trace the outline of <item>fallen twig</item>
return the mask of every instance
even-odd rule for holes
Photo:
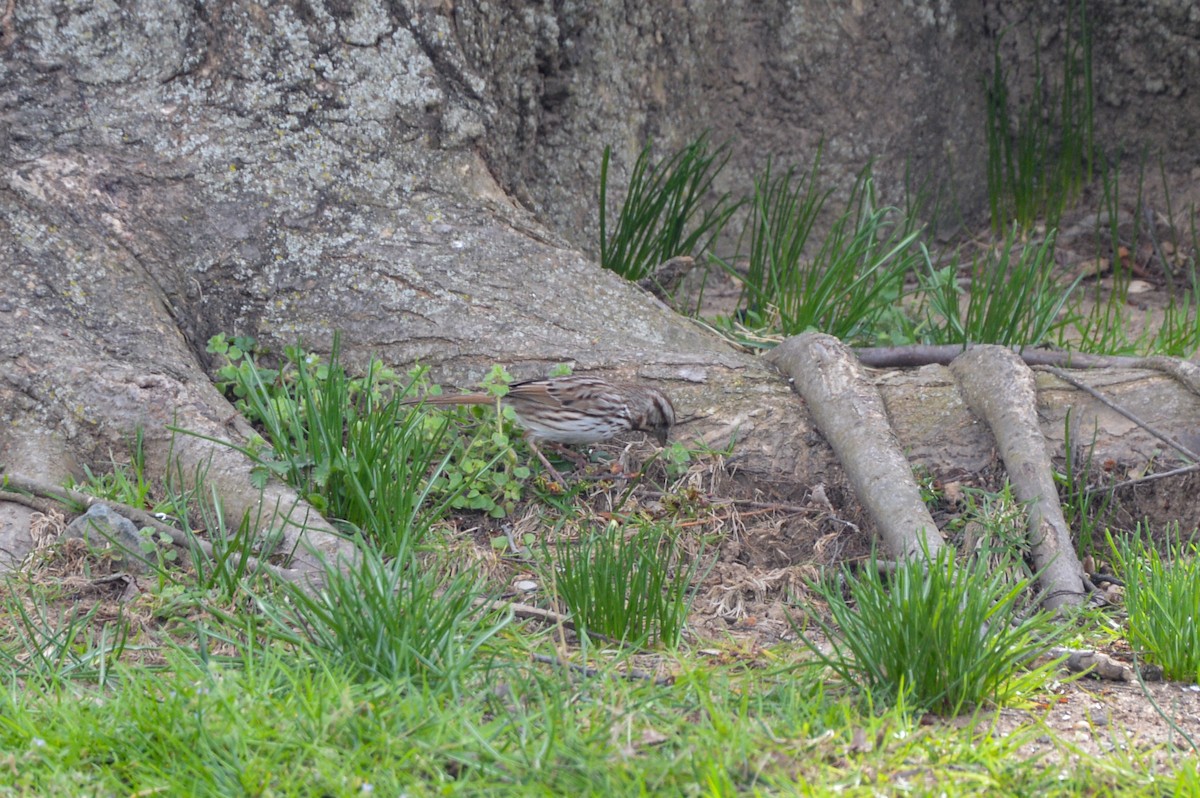
[[[522,603],[496,600],[481,599],[478,603],[483,604],[494,610],[510,610],[515,617],[542,621],[554,625],[561,625],[576,632],[575,624],[568,616],[549,610]]]
[[[1106,486],[1098,486],[1085,489],[1085,494],[1090,495],[1094,493],[1105,492],[1166,478],[1184,475],[1195,472],[1200,471],[1200,463],[1194,463],[1179,468],[1147,475],[1123,481]]]
[[[1182,454],[1193,462],[1200,462],[1200,456],[1143,420],[1131,412],[1111,400],[1098,391],[1058,368],[1053,366],[1042,366],[1040,369],[1052,374],[1059,379],[1088,394],[1109,408],[1128,419],[1153,436]]]
[[[588,677],[607,676],[608,673],[595,668],[565,661],[560,658],[539,654],[531,654],[533,661],[556,666]],[[647,681],[659,686],[666,686],[674,683],[674,676],[657,677],[637,669],[631,668],[619,674],[630,681]]]
[[[854,352],[863,364],[875,368],[890,368],[911,367],[935,364],[948,365],[958,356],[982,344],[953,345],[918,345],[898,347],[867,347],[855,349]],[[1143,357],[1100,355],[1054,350],[1030,349],[1014,346],[1004,347],[1015,354],[1030,366],[1057,366],[1071,368],[1136,368],[1146,366]]]

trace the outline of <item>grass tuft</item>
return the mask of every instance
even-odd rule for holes
[[[640,526],[631,532],[614,522],[600,532],[586,537],[576,545],[561,540],[552,553],[545,547],[544,552],[550,571],[546,577],[581,632],[595,632],[612,639],[636,645],[645,645],[656,642],[672,648],[679,644],[689,608],[688,591],[697,575],[699,559],[685,564],[681,547],[666,529],[657,525]]]
[[[1079,282],[1079,278],[1069,285],[1061,285],[1055,280],[1054,235],[1047,236],[1041,243],[1019,241],[1019,228],[1014,224],[1002,244],[971,262],[965,309],[960,301],[963,293],[958,283],[959,262],[957,254],[948,266],[935,271],[926,252],[926,275],[921,282],[928,303],[926,336],[930,342],[942,344],[984,343],[1036,347],[1070,320],[1061,317],[1063,309]]]
[[[740,207],[741,202],[732,200],[728,193],[720,195],[714,201],[706,202],[715,181],[730,157],[729,143],[723,143],[712,150],[707,132],[660,162],[652,162],[652,144],[647,143],[635,161],[624,200],[614,228],[609,233],[608,214],[608,176],[611,148],[606,147],[601,161],[599,212],[601,266],[633,281],[644,279],[658,266],[675,256],[686,255],[698,258],[711,248],[732,214]]]
[[[1055,228],[1066,204],[1077,199],[1086,180],[1090,181],[1095,160],[1094,91],[1092,76],[1092,36],[1087,0],[1068,0],[1067,24],[1060,84],[1056,89],[1047,83],[1035,48],[1034,83],[1030,98],[1020,109],[1011,108],[1007,74],[1000,56],[1000,39],[996,44],[992,77],[986,88],[986,120],[988,193],[993,229],[998,234],[1011,223],[1030,230],[1040,219],[1050,228]]]
[[[64,681],[77,680],[103,685],[107,682],[113,664],[118,662],[129,646],[129,624],[118,607],[115,619],[101,614],[102,605],[96,604],[84,612],[53,605],[40,591],[21,589],[10,574],[3,583],[3,598],[0,602],[0,613],[8,622],[0,652],[0,666],[12,678],[49,687]]]
[[[729,262],[721,261],[727,271],[742,282],[742,315],[750,322],[771,322],[784,336],[815,329],[849,340],[870,340],[903,292],[904,277],[915,271],[920,253],[914,245],[921,233],[914,219],[893,207],[878,207],[869,166],[859,174],[844,211],[838,215],[819,244],[812,240],[814,225],[823,214],[831,192],[817,187],[820,154],[809,173],[797,175],[794,168],[773,176],[770,162],[756,183],[746,234],[749,238],[748,266],[744,277]]]
[[[1098,491],[1100,481],[1110,479],[1095,461],[1095,451],[1099,429],[1096,422],[1089,442],[1084,445],[1072,420],[1072,408],[1068,408],[1064,421],[1064,446],[1065,458],[1063,471],[1055,473],[1054,478],[1059,490],[1059,496],[1065,519],[1070,529],[1074,531],[1077,542],[1077,549],[1081,555],[1094,554],[1094,549],[1100,537],[1098,533],[1104,521],[1113,513],[1114,493],[1112,489]]]
[[[812,614],[833,650],[829,653],[801,632],[801,638],[819,660],[849,684],[861,686],[875,703],[902,705],[942,715],[954,715],[989,702],[1001,704],[1018,695],[1043,687],[1053,676],[1057,661],[1031,667],[1032,658],[1052,645],[1059,628],[1046,615],[1020,616],[1018,601],[1031,584],[1030,579],[1007,580],[1005,567],[995,568],[980,560],[960,565],[949,546],[930,559],[906,561],[885,578],[877,568],[874,557],[858,575],[844,567],[840,572],[850,598],[845,597],[840,586],[828,581],[812,584],[812,589],[828,605],[832,623]]]
[[[1200,549],[1195,542],[1182,543],[1178,525],[1166,531],[1166,556],[1160,554],[1158,548],[1144,538],[1144,529],[1140,524],[1132,538],[1115,539],[1110,531],[1107,536],[1108,544],[1125,582],[1130,645],[1149,660],[1161,665],[1167,679],[1200,682]]]
[[[454,488],[432,496],[436,480],[446,466],[450,454],[442,454],[441,441],[447,425],[445,418],[427,423],[424,415],[401,403],[413,382],[401,387],[399,377],[372,359],[364,378],[350,379],[340,361],[340,339],[336,336],[328,365],[297,347],[289,347],[284,368],[262,369],[248,353],[222,370],[245,413],[266,435],[238,448],[255,462],[255,476],[261,488],[272,475],[291,485],[320,512],[348,532],[360,534],[379,545],[385,553],[395,554],[408,545],[407,535],[419,538],[445,511],[456,492]]]
[[[283,582],[274,591],[256,596],[263,617],[252,624],[269,639],[295,646],[309,659],[338,667],[359,679],[409,682],[423,689],[457,691],[468,682],[467,676],[481,665],[480,650],[508,621],[476,605],[484,597],[474,574],[464,572],[448,578],[411,555],[385,560],[377,551],[365,549],[357,563],[327,568],[325,585],[316,592],[309,586]],[[221,615],[230,624],[238,623],[236,617]]]

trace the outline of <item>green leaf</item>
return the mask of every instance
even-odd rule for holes
[[[228,343],[225,334],[220,333],[211,337],[207,343],[206,352],[214,354],[224,354],[228,349]]]
[[[256,489],[261,490],[265,489],[269,481],[270,475],[270,471],[265,465],[259,464],[251,467],[250,478],[251,483]]]

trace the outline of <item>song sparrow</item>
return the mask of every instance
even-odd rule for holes
[[[671,426],[675,423],[674,408],[667,396],[659,389],[637,384],[612,382],[587,375],[570,376],[514,383],[501,401],[512,408],[535,453],[555,476],[560,477],[537,448],[537,442],[545,441],[561,444],[588,444],[604,441],[624,432],[643,431],[651,433],[662,446],[666,444]],[[495,398],[485,394],[431,396],[406,402],[439,405],[486,405],[495,403]]]

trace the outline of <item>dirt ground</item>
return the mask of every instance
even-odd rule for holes
[[[793,619],[803,619],[807,580],[817,575],[818,561],[829,564],[863,556],[868,542],[864,534],[828,516],[828,506],[780,506],[753,516],[771,503],[759,502],[743,518],[732,503],[710,508],[698,536],[720,544],[707,550],[717,558],[697,592],[688,625],[691,648],[754,660],[772,647],[796,642]],[[1200,684],[1112,681],[1086,677],[1073,680],[1064,670],[1062,683],[1055,685],[1045,703],[1028,709],[1001,708],[994,716],[993,734],[1005,735],[1032,727],[1048,730],[1025,746],[1030,756],[1046,756],[1050,762],[1079,753],[1100,757],[1133,750],[1148,752],[1167,769],[1180,752],[1194,751],[1192,742],[1200,743]],[[160,602],[152,597],[153,576],[130,574],[121,560],[99,555],[77,539],[53,544],[31,558],[26,577],[52,590],[63,612],[78,618],[92,611],[95,627],[122,619],[135,626],[138,639],[152,639],[166,632],[176,622],[161,614]],[[493,584],[514,586],[510,597],[525,604],[542,605],[536,571],[525,558],[502,553],[493,542],[507,524],[461,527],[456,552],[481,567]],[[1098,650],[1125,664],[1132,661],[1131,652],[1120,641]],[[150,646],[135,655],[148,664],[162,664]],[[1120,625],[1123,613],[1119,606],[1110,608],[1112,624]]]
[[[738,492],[726,484],[723,498],[714,500],[702,511],[694,511],[686,536],[709,541],[704,550],[715,562],[696,592],[689,628],[692,648],[753,660],[768,649],[797,642],[793,622],[802,623],[810,597],[805,585],[825,567],[865,560],[870,550],[870,537],[853,521],[840,517],[820,491],[797,504],[775,503],[763,497],[731,499],[729,494]],[[1107,757],[1126,750],[1148,751],[1167,770],[1181,752],[1196,752],[1189,739],[1200,745],[1200,685],[1165,682],[1112,681],[1086,676],[1077,678],[1065,670],[1045,703],[1031,708],[998,710],[994,722],[994,734],[1005,735],[1032,727],[1048,730],[1025,747],[1031,757],[1045,755],[1053,762],[1079,754]],[[517,559],[500,554],[491,542],[502,530],[484,525],[460,530],[494,582],[512,585],[514,600],[538,604],[540,591],[536,571]],[[711,463],[698,465],[672,489],[682,494],[689,477],[694,485],[714,485]],[[1119,638],[1115,643],[1092,649],[1128,666],[1134,657]],[[1120,628],[1124,618],[1123,608],[1115,604],[1106,609],[1112,629]],[[629,507],[635,511],[655,513],[655,499],[636,500]],[[536,528],[537,523],[515,522],[516,530]],[[599,508],[609,501],[598,493],[592,503]],[[936,512],[939,522],[949,520],[949,511]],[[609,517],[601,510],[595,520],[602,522]],[[713,494],[697,492],[706,502]]]

